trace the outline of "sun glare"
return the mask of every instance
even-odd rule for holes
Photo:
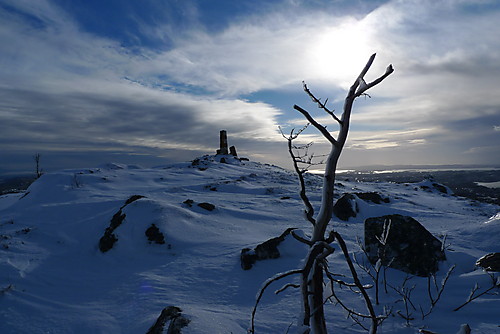
[[[370,48],[369,38],[367,33],[360,23],[356,21],[351,21],[339,26],[327,28],[322,31],[313,39],[309,57],[309,63],[311,67],[311,72],[317,78],[321,80],[332,81],[342,86],[347,86],[351,84],[353,79],[358,73],[369,57],[375,51]]]

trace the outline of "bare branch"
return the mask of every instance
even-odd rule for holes
[[[306,193],[304,176],[303,175],[307,169],[301,169],[298,164],[300,161],[300,159],[298,160],[293,150],[293,140],[297,138],[305,129],[309,124],[298,131],[294,133],[294,129],[292,129],[289,136],[285,136],[283,132],[280,127],[281,134],[286,140],[287,138],[289,155],[291,156],[293,164],[294,169],[299,179],[300,187],[300,196],[306,208],[305,211],[305,215],[308,221],[314,226],[316,223],[315,219],[313,218],[314,214],[314,209]]]
[[[436,288],[437,292],[437,296],[434,298],[432,295],[430,286],[431,276],[428,277],[428,293],[431,304],[431,306],[428,312],[424,314],[423,312],[422,314],[422,318],[424,318],[430,314],[439,300],[443,292],[447,282],[456,266],[455,264],[451,266],[442,282],[441,281],[441,285],[438,289],[436,282],[435,281],[435,277],[433,274],[432,276],[434,280],[434,284]]]
[[[311,246],[314,244],[311,241],[301,237],[302,236],[297,235],[293,229],[291,232],[291,233],[294,238],[298,241],[308,245]]]
[[[303,114],[306,119],[315,127],[319,130],[322,134],[332,145],[336,145],[338,143],[337,142],[325,127],[317,122],[309,113],[309,112],[297,105],[294,105],[294,109],[298,111]]]
[[[287,272],[281,273],[278,274],[271,278],[267,280],[263,286],[259,291],[257,297],[256,302],[253,309],[251,319],[251,327],[248,331],[248,333],[255,333],[255,326],[254,322],[255,318],[255,314],[259,303],[264,293],[268,286],[272,284],[274,282],[284,278],[295,274],[299,274],[303,272],[303,270],[299,269],[295,269],[297,270],[292,270]]]
[[[496,288],[500,288],[500,277],[495,278],[494,280],[492,276],[492,286],[480,293],[476,295],[476,291],[478,291],[480,287],[477,283],[471,291],[468,298],[467,299],[463,304],[453,310],[453,311],[457,311],[474,300],[484,295],[489,293],[492,290]]]
[[[325,103],[322,103],[320,99],[316,98],[308,88],[305,82],[303,82],[303,88],[306,93],[312,100],[312,101],[316,103],[320,109],[322,109],[330,115],[338,122],[341,124],[342,124],[342,122],[339,118],[338,119],[334,113],[334,110],[329,110],[326,106],[328,99],[325,100]]]
[[[348,252],[345,242],[341,236],[338,232],[334,232],[337,242],[341,248],[344,255],[346,261],[351,272],[354,282],[357,286],[361,293],[365,301],[366,306],[368,310],[372,321],[371,324],[370,333],[376,333],[378,325],[378,320],[374,310],[373,305],[364,287],[361,283]]]
[[[281,288],[275,291],[275,294],[278,294],[282,292],[288,288],[291,287],[296,288],[300,288],[300,285],[298,284],[289,283],[285,285]]]

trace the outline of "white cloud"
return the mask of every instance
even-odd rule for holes
[[[500,12],[493,10],[480,15],[463,10],[457,1],[390,1],[365,16],[344,16],[310,10],[299,11],[300,2],[293,2],[293,9],[277,7],[266,15],[242,17],[220,32],[208,33],[195,23],[192,30],[180,33],[165,22],[157,22],[157,28],[141,26],[142,32],[149,32],[157,38],[171,41],[172,47],[167,50],[136,49],[132,51],[124,48],[116,41],[83,32],[70,17],[48,1],[7,1],[41,21],[38,28],[15,16],[0,10],[0,43],[2,47],[0,77],[2,133],[9,141],[1,145],[14,145],[15,137],[22,146],[20,137],[42,139],[51,145],[68,137],[67,145],[95,146],[104,149],[107,142],[133,147],[205,150],[220,128],[226,127],[234,138],[251,150],[256,146],[261,156],[272,156],[274,152],[262,151],[261,142],[281,144],[282,139],[276,132],[279,109],[268,104],[245,101],[240,95],[265,90],[296,90],[302,80],[321,88],[320,94],[330,98],[334,108],[341,109],[345,89],[359,72],[372,52],[379,53],[368,78],[379,76],[391,62],[397,70],[385,81],[370,92],[374,99],[356,101],[353,114],[353,126],[375,130],[352,131],[348,143],[352,148],[427,148],[430,155],[440,156],[433,142],[465,144],[481,142],[482,131],[468,131],[464,124],[474,123],[475,129],[491,128],[491,120],[499,116],[500,38],[495,32],[500,21]],[[291,112],[281,116],[283,122],[299,127],[306,123]],[[322,141],[318,135],[311,131],[304,133],[304,140]],[[328,119],[321,118],[332,130],[337,126]],[[193,22],[198,14],[192,7],[190,18]]]

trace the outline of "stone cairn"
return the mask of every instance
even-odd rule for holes
[[[237,158],[237,154],[235,146],[230,146],[228,151],[227,131],[225,130],[221,130],[220,133],[220,147],[216,152],[217,155],[231,155]]]

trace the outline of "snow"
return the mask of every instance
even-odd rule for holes
[[[258,261],[251,270],[243,271],[239,262],[240,250],[246,247],[252,248],[270,238],[279,236],[287,227],[296,227],[302,235],[310,234],[310,225],[304,218],[295,174],[274,166],[227,158],[227,163],[220,163],[214,155],[199,158],[195,166],[188,162],[153,168],[108,163],[97,168],[66,170],[46,174],[32,184],[26,192],[0,196],[0,333],[145,333],[154,323],[163,308],[170,305],[178,306],[191,321],[183,333],[246,333],[256,295],[265,281],[278,273],[300,268],[308,248],[288,237],[279,247],[281,255],[279,259]],[[429,316],[422,320],[419,310],[412,310],[414,319],[407,328],[405,320],[395,313],[384,322],[380,331],[384,333],[415,333],[421,327],[440,333],[457,332],[465,322],[477,333],[499,333],[499,295],[484,295],[455,313],[453,309],[463,303],[476,283],[484,290],[492,285],[492,276],[475,267],[475,261],[486,253],[498,251],[498,236],[500,232],[500,208],[492,204],[475,202],[435,190],[429,180],[416,184],[342,182],[336,188],[337,195],[347,192],[378,192],[390,198],[390,203],[376,204],[359,200],[360,214],[346,222],[333,221],[332,225],[343,235],[351,252],[360,260],[363,255],[355,241],[363,236],[363,222],[365,218],[395,213],[412,216],[440,239],[445,237],[447,260],[438,274],[438,285],[452,265],[456,266],[437,305]],[[283,333],[296,331],[296,316],[302,311],[298,291],[290,287],[276,296],[273,292],[289,282],[299,282],[296,275],[272,284],[263,297],[256,314],[256,333]],[[146,196],[123,207],[126,218],[115,231],[118,240],[111,251],[101,253],[98,242],[113,216],[133,194]],[[326,308],[328,325],[331,331],[339,333],[365,332],[350,320],[338,306],[328,304]],[[414,277],[409,281],[417,286],[412,295],[413,303],[428,309],[427,279]],[[309,196],[317,211],[320,201],[321,176],[307,175]],[[376,307],[380,314],[384,304],[401,311],[403,306],[394,290],[389,289],[387,294],[380,289],[382,304]],[[338,245],[329,258],[330,267],[335,273],[347,274],[348,270]],[[154,223],[165,235],[165,245],[149,243],[144,231]],[[342,290],[339,295],[360,312],[365,312],[362,297]],[[401,285],[406,274],[388,268],[388,281],[396,287]],[[215,205],[215,210],[208,211],[196,205],[204,201]],[[366,273],[359,270],[363,284],[374,284]],[[183,202],[189,199],[193,201],[192,207]]]

